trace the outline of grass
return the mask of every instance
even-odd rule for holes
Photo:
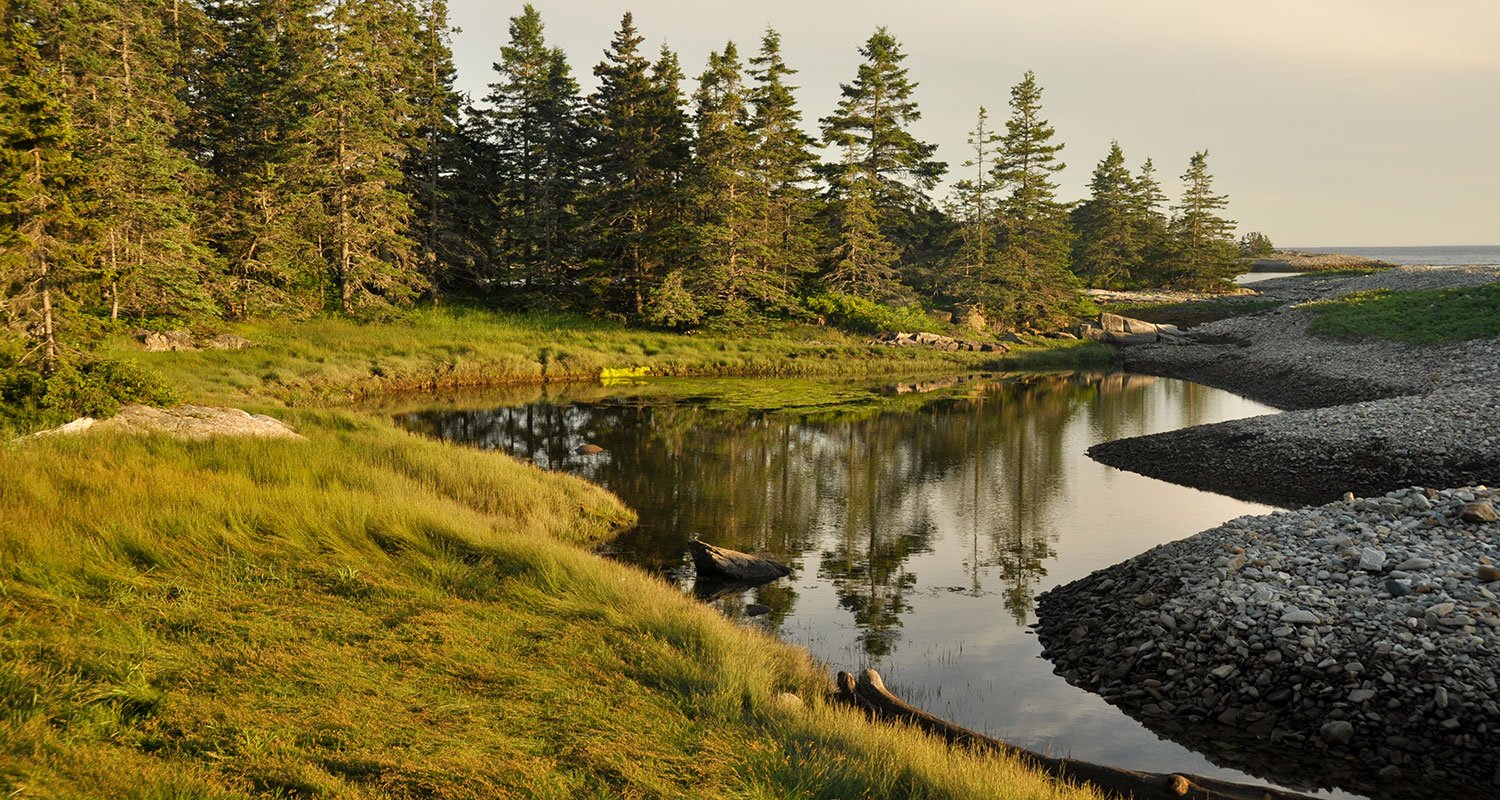
[[[184,440],[94,434],[0,443],[0,743],[0,795],[21,798],[490,798],[494,797],[981,798],[1094,798],[1000,759],[983,757],[866,718],[825,701],[828,677],[803,651],[733,623],[652,576],[594,555],[590,546],[633,523],[634,514],[601,488],[493,453],[465,449],[400,432],[377,414],[316,403],[415,383],[431,367],[481,377],[483,365],[510,364],[517,378],[541,364],[569,375],[635,362],[684,371],[746,368],[794,352],[852,373],[874,367],[847,360],[858,353],[895,369],[905,351],[870,351],[844,338],[820,345],[801,333],[779,333],[763,342],[643,334],[610,326],[433,312],[396,325],[358,326],[338,321],[238,328],[262,345],[256,350],[142,355],[196,403],[224,400],[285,419],[308,441]],[[820,403],[849,401],[836,387],[812,395],[810,381],[797,391]],[[804,703],[791,709],[777,698],[789,691]],[[371,360],[390,380],[371,382]]]
[[[1307,305],[1319,313],[1308,329],[1316,335],[1345,340],[1381,339],[1420,345],[1434,344],[1500,336],[1500,284],[1487,284],[1482,286],[1396,292],[1385,290],[1354,293],[1332,300]]]
[[[1249,315],[1273,309],[1281,305],[1280,301],[1255,297],[1222,297],[1206,299],[1165,303],[1130,303],[1110,304],[1103,307],[1104,311],[1159,324],[1171,324],[1183,327],[1190,327],[1232,317]]]
[[[135,360],[159,372],[186,395],[221,403],[239,402],[246,397],[272,397],[291,406],[328,405],[401,391],[468,388],[513,383],[596,379],[603,370],[649,369],[652,375],[763,376],[806,376],[892,374],[973,369],[994,364],[994,354],[871,346],[867,337],[809,325],[778,324],[752,335],[734,332],[685,335],[641,330],[616,323],[566,315],[511,314],[458,307],[412,312],[393,322],[367,325],[339,318],[232,325],[227,329],[260,345],[247,350],[143,353],[134,343],[118,337],[106,346],[106,354]],[[1014,365],[1056,359],[1050,345],[1016,352]],[[1108,349],[1084,346],[1068,358],[1108,364]]]

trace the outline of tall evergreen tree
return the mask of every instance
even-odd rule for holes
[[[454,179],[464,161],[463,143],[458,140],[463,100],[453,87],[456,74],[452,59],[451,44],[452,33],[446,0],[419,0],[419,34],[415,62],[407,66],[412,72],[405,82],[410,87],[412,114],[406,134],[405,186],[413,208],[412,235],[416,241],[424,274],[434,286],[449,283],[449,274],[463,261],[465,249],[455,212]]]
[[[909,79],[899,43],[885,28],[879,28],[859,50],[865,58],[852,82],[841,86],[842,98],[833,114],[820,120],[825,144],[839,149],[845,154],[844,163],[824,167],[835,199],[846,201],[839,193],[851,188],[870,189],[879,232],[913,256],[920,246],[931,203],[928,194],[948,168],[934,157],[936,145],[919,141],[909,128],[922,117],[913,96],[917,84]],[[860,182],[844,174],[852,166],[865,174]],[[844,219],[859,217],[841,210]],[[843,240],[838,246],[846,249],[851,243]]]
[[[1073,243],[1072,269],[1084,282],[1093,287],[1125,288],[1133,285],[1140,279],[1143,253],[1136,186],[1125,164],[1124,156],[1118,142],[1112,142],[1110,152],[1096,165],[1090,184],[1090,198],[1075,209],[1072,216],[1076,237]]]
[[[1227,196],[1213,193],[1206,150],[1194,153],[1182,178],[1185,187],[1182,202],[1174,208],[1175,213],[1170,226],[1171,251],[1167,273],[1172,286],[1205,290],[1225,287],[1237,272],[1238,249],[1233,235],[1236,222],[1218,215],[1227,205]]]
[[[753,141],[749,171],[760,187],[762,197],[758,255],[762,272],[777,275],[779,294],[789,299],[815,267],[818,250],[817,229],[811,222],[818,206],[810,186],[817,157],[813,154],[814,140],[801,129],[801,112],[797,107],[793,88],[785,79],[797,73],[782,60],[780,35],[769,27],[763,36],[759,54],[750,61],[750,73],[756,82],[747,95],[754,112],[750,124]]]
[[[137,314],[172,313],[191,316],[213,315],[214,309],[206,288],[216,283],[217,264],[204,245],[195,196],[205,187],[207,174],[177,147],[177,131],[187,118],[180,79],[171,66],[179,62],[172,6],[163,0],[144,0],[136,3],[83,3],[70,6],[57,19],[64,27],[59,31],[70,43],[63,69],[72,79],[66,91],[78,137],[77,157],[80,174],[88,176],[85,190],[98,291],[112,318],[119,318],[122,308]]]
[[[541,16],[530,3],[511,21],[510,40],[495,67],[499,79],[488,98],[498,149],[501,223],[498,257],[512,277],[549,286],[561,285],[577,262],[575,205],[581,186],[581,166],[585,143],[579,118],[580,94],[563,51],[546,45]]]
[[[930,203],[927,194],[946,171],[946,165],[933,158],[937,145],[918,141],[908,127],[922,118],[913,94],[918,84],[910,80],[898,41],[882,26],[859,50],[866,60],[861,64],[853,82],[841,85],[842,98],[833,114],[821,120],[825,143],[853,154],[855,165],[864,172],[876,190],[875,203],[883,213],[909,211]],[[840,173],[847,165],[840,165],[829,173]]]
[[[226,313],[238,318],[284,311],[303,313],[321,308],[324,300],[317,288],[324,278],[316,255],[323,209],[314,181],[315,132],[313,122],[322,109],[310,93],[323,69],[328,46],[318,0],[206,0],[205,10],[212,33],[203,37],[204,50],[193,88],[197,124],[189,134],[212,175],[211,206],[215,214],[208,237],[224,261],[232,282],[219,290]]]
[[[346,314],[371,305],[405,304],[425,285],[410,234],[413,211],[410,198],[403,190],[402,166],[408,153],[404,139],[413,118],[410,91],[390,91],[407,87],[421,26],[412,10],[399,0],[335,0],[327,19],[330,36],[329,60],[314,94],[323,106],[316,117],[317,181],[324,205],[323,249],[336,307]]]
[[[835,233],[836,243],[823,284],[831,290],[868,300],[883,301],[901,300],[906,292],[899,282],[897,274],[898,250],[879,230],[878,184],[860,164],[852,145],[846,146],[845,169],[837,180],[838,199],[834,206]]]
[[[675,57],[665,47],[655,66],[640,53],[641,38],[630,14],[626,12],[604,60],[594,70],[601,84],[590,100],[590,121],[594,136],[590,164],[594,190],[589,204],[593,261],[605,304],[644,319],[648,299],[678,260],[684,233],[680,183],[690,161],[690,139],[680,86],[682,75]]]
[[[1041,89],[1032,72],[1027,70],[1022,81],[1011,89],[1011,113],[992,175],[1008,191],[1000,203],[999,214],[1003,232],[1001,248],[997,256],[995,280],[989,282],[981,298],[990,317],[1011,325],[1040,324],[1058,317],[1077,296],[1077,280],[1068,269],[1071,233],[1066,207],[1056,199],[1057,186],[1052,178],[1066,166],[1056,158],[1064,144],[1052,142],[1056,131],[1041,115]]]
[[[1136,225],[1136,238],[1140,244],[1142,260],[1138,282],[1161,286],[1165,278],[1162,272],[1167,253],[1167,219],[1165,211],[1167,199],[1155,174],[1153,159],[1147,158],[1133,180],[1132,216]]]
[[[69,294],[80,277],[81,267],[76,238],[84,223],[75,202],[78,175],[72,159],[75,136],[67,107],[63,104],[62,70],[37,50],[42,37],[36,27],[46,10],[18,2],[10,4],[0,21],[0,223],[0,313],[9,328],[20,330],[32,346],[28,356],[34,355],[44,375],[54,371],[62,354],[63,311],[71,305]]]
[[[735,321],[745,320],[752,312],[784,308],[789,304],[775,273],[765,270],[761,223],[766,217],[762,187],[752,169],[755,137],[749,128],[749,111],[741,61],[732,41],[720,52],[711,53],[695,94],[695,158],[690,190],[693,207],[691,270],[703,301],[698,305],[716,316]]]
[[[1000,140],[999,134],[990,127],[987,109],[981,106],[978,111],[975,128],[968,135],[967,142],[973,150],[973,156],[963,163],[964,168],[973,170],[972,175],[955,183],[949,205],[949,216],[959,224],[959,245],[954,258],[952,290],[965,300],[974,301],[982,292],[982,282],[993,277],[993,260],[995,252],[994,204],[998,186],[990,172],[996,156],[996,145]]]

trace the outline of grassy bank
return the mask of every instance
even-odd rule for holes
[[[509,377],[539,379],[532,366],[581,375],[611,365],[711,373],[768,365],[792,351],[816,366],[803,374],[896,370],[935,359],[952,367],[966,361],[784,331],[758,342],[644,334],[607,325],[547,328],[540,320],[475,319],[470,312],[443,312],[378,327],[335,322],[237,329],[262,345],[251,351],[142,354],[117,343],[118,354],[152,364],[191,402],[235,402],[285,419],[308,440],[181,442],[163,437],[55,437],[0,444],[0,794],[23,798],[613,797],[1006,798],[1090,797],[1004,762],[949,749],[937,741],[880,726],[824,701],[828,677],[800,650],[730,622],[653,577],[594,555],[588,546],[631,524],[634,515],[603,489],[489,452],[467,450],[401,433],[376,414],[327,407],[287,408],[411,383],[427,369],[482,376],[483,365],[510,364]]]
[[[189,397],[219,402],[235,402],[246,397],[268,396],[293,405],[328,404],[395,392],[598,378],[601,370],[648,367],[653,375],[764,376],[882,375],[971,369],[999,365],[996,354],[871,346],[868,337],[815,326],[782,324],[751,335],[742,332],[678,334],[651,331],[576,316],[520,315],[462,308],[416,311],[388,323],[363,324],[337,318],[238,325],[227,329],[259,345],[242,351],[143,353],[133,341],[121,336],[109,343],[106,353],[138,361],[157,371]],[[1005,360],[1010,368],[1081,363],[1106,366],[1112,356],[1108,348],[1073,343],[1071,347],[1021,348]]]
[[[1310,305],[1319,315],[1308,328],[1313,334],[1344,340],[1383,339],[1413,344],[1434,344],[1500,336],[1500,283],[1472,287],[1394,292],[1383,290],[1357,293]]]

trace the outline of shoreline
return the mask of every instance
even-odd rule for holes
[[[1354,291],[1423,289],[1500,282],[1500,267],[1405,268],[1362,277],[1270,280],[1266,288],[1290,303],[1272,311],[1200,326],[1179,343],[1122,348],[1119,360],[1126,369],[1201,382],[1286,409],[1283,413],[1103,443],[1088,451],[1097,461],[1168,481],[1296,509],[1240,519],[1158,547],[1039,597],[1039,636],[1059,675],[1125,710],[1160,735],[1186,742],[1215,758],[1297,787],[1337,786],[1383,798],[1465,796],[1500,786],[1500,755],[1492,743],[1500,712],[1492,698],[1500,662],[1500,524],[1494,521],[1500,466],[1500,338],[1427,345],[1317,339],[1307,331],[1315,313],[1296,304]]]
[[[1316,312],[1296,306],[1295,299],[1316,300],[1354,291],[1472,285],[1500,281],[1500,267],[1441,269],[1404,268],[1368,276],[1313,281],[1277,280],[1266,288],[1290,303],[1272,311],[1211,323],[1191,330],[1182,342],[1122,348],[1118,361],[1128,370],[1196,381],[1284,409],[1284,413],[1108,442],[1091,448],[1090,455],[1103,463],[1181,484],[1281,506],[1320,505],[1351,491],[1362,497],[1412,485],[1449,486],[1500,482],[1500,358],[1500,341],[1482,339],[1424,347],[1384,341],[1345,342],[1315,337],[1306,330]]]

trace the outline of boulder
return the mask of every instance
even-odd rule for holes
[[[774,560],[708,544],[694,539],[688,545],[699,577],[717,577],[748,581],[769,581],[791,574],[790,568]]]
[[[1163,326],[1106,312],[1099,315],[1099,327],[1104,331],[1100,341],[1121,345],[1127,345],[1156,343],[1162,339]],[[1175,326],[1168,326],[1173,336],[1179,332]]]
[[[197,349],[190,334],[186,331],[177,330],[173,331],[159,332],[152,331],[141,334],[140,338],[145,350],[149,352],[166,352],[191,351]]]
[[[203,440],[222,437],[304,439],[301,435],[280,421],[267,416],[251,414],[241,409],[186,405],[166,410],[142,405],[126,405],[113,417],[101,421],[85,417],[56,428],[40,432],[32,436],[68,435],[92,431],[113,431],[130,434],[166,434],[180,439]]]

